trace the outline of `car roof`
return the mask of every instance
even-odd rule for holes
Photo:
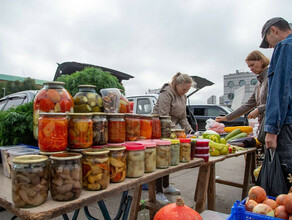
[[[137,95],[127,96],[127,98],[131,98],[146,97],[153,97],[158,98],[159,95],[157,94],[145,94],[141,95]]]
[[[4,97],[0,98],[0,101],[11,98],[24,95],[28,95],[28,96],[33,98],[35,95],[39,90],[24,90],[26,91],[22,91],[10,94]]]

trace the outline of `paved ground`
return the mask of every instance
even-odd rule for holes
[[[178,172],[170,175],[170,182],[177,188],[181,190],[181,195],[185,201],[185,204],[191,207],[195,207],[195,203],[193,200],[198,172],[198,168],[193,169],[189,169]],[[228,180],[235,182],[242,183],[244,174],[244,168],[245,164],[243,156],[235,158],[231,158],[222,162],[216,163],[216,175],[223,179]],[[241,194],[242,190],[239,188],[218,184],[216,184],[216,211],[223,213],[229,214],[232,206],[235,201],[241,199]],[[122,195],[117,195],[117,196],[104,200],[106,204],[110,214],[113,219],[117,211],[121,196]],[[97,204],[94,204],[89,207],[90,212],[94,217],[99,219],[103,219],[102,215]],[[4,212],[0,212],[0,219],[3,220],[10,219],[14,215],[5,210]],[[83,220],[87,219],[84,214],[83,210],[81,210],[78,216],[78,219]],[[168,199],[174,203],[176,199],[176,196],[171,196],[167,195]],[[143,190],[142,199],[146,199],[148,195],[146,191]],[[139,220],[146,219],[142,212],[140,212]],[[71,220],[73,214],[69,213],[68,215]],[[62,220],[62,217],[58,217],[57,220]],[[134,193],[130,191],[129,194],[131,195]]]

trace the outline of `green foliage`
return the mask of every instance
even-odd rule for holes
[[[37,146],[37,142],[35,140],[33,136],[33,102],[31,102],[26,104],[17,106],[16,108],[12,108],[6,111],[0,111],[0,146],[3,146],[19,144],[21,143],[24,144]]]
[[[70,75],[63,75],[57,78],[57,81],[61,81],[66,83],[65,87],[72,96],[74,96],[78,91],[78,85],[95,85],[96,87],[96,91],[99,93],[100,90],[104,88],[117,88],[123,90],[125,88],[121,85],[116,77],[112,75],[108,72],[106,72],[99,68],[90,67],[86,67],[83,71],[78,71]]]

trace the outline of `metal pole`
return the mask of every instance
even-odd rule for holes
[[[5,87],[1,89],[5,90],[4,91],[4,93],[3,98],[6,94],[6,88]]]

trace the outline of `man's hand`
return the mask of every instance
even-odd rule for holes
[[[277,135],[275,134],[270,133],[266,133],[265,141],[265,145],[267,149],[276,149],[277,145]]]
[[[249,114],[247,117],[248,119],[252,119],[256,118],[259,114],[259,112],[257,108],[255,109],[251,112]]]
[[[227,120],[225,116],[221,117],[223,116],[218,116],[220,117],[216,117],[215,120],[216,122],[227,121]]]

